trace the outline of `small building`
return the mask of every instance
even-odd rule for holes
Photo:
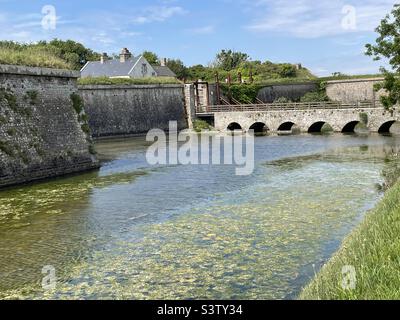
[[[123,78],[138,78],[161,77],[176,77],[176,74],[166,66],[166,59],[162,59],[161,66],[153,66],[146,60],[144,56],[140,56],[134,57],[128,49],[124,48],[120,54],[119,59],[110,59],[105,53],[101,55],[100,61],[89,61],[81,70],[81,78],[96,77]]]

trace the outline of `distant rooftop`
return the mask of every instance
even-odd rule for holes
[[[92,61],[87,63],[81,70],[81,74],[82,78],[90,78],[107,77],[111,78],[116,77],[122,77],[141,78],[141,72],[144,76],[167,77],[176,77],[176,74],[169,69],[166,65],[166,59],[162,60],[161,66],[153,66],[149,64],[145,57],[141,56],[134,57],[128,49],[125,48],[121,51],[119,59],[109,59],[106,53],[102,54],[100,61]]]
[[[156,72],[158,77],[176,77],[176,75],[169,67],[165,66],[156,66],[154,65],[152,66],[155,71]]]
[[[103,62],[98,61],[88,62],[85,67],[81,71],[83,77],[122,77],[129,76],[129,74],[134,67],[138,61],[140,57],[134,57],[136,58],[131,58],[124,62],[116,59],[111,60],[107,60]]]

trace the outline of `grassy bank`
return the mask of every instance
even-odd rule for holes
[[[78,80],[78,85],[135,85],[158,84],[181,84],[181,82],[175,78],[169,77],[140,78],[135,79],[131,78],[115,78],[99,77],[94,78],[82,78]]]
[[[383,74],[366,74],[364,75],[344,75],[334,76],[322,77],[318,79],[321,81],[325,81],[344,80],[363,79],[380,78],[384,77],[383,76]]]
[[[386,194],[384,198],[372,212],[368,213],[364,221],[344,242],[341,248],[301,294],[299,299],[341,299],[400,299],[400,182],[396,183]],[[352,290],[346,290],[342,288],[343,275],[342,270],[344,266],[353,266],[356,271],[356,288]]]
[[[10,48],[0,48],[0,64],[13,65],[19,65],[35,67],[43,67],[61,69],[73,69],[73,66],[62,59],[58,57],[43,49],[27,47],[17,50]]]

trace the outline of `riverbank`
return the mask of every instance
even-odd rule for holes
[[[400,180],[389,190],[375,209],[368,213],[362,224],[346,238],[340,249],[322,269],[300,295],[300,299],[313,300],[317,299],[326,300],[345,300],[400,299],[400,293],[400,207]],[[355,268],[356,274],[355,290],[344,290],[342,284],[343,278],[342,271],[344,266],[351,266]]]

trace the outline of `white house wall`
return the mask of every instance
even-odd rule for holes
[[[130,77],[133,78],[142,78],[155,77],[156,75],[156,73],[152,66],[149,63],[143,56],[141,56],[134,66],[129,74]],[[142,65],[145,64],[146,64],[147,69],[147,73],[145,74],[142,73]]]

